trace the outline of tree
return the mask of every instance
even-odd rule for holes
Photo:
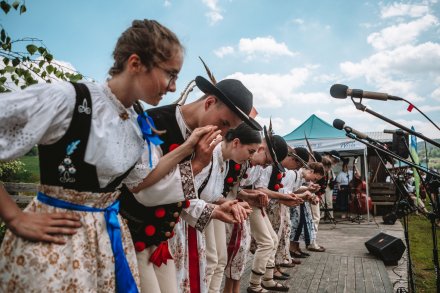
[[[70,69],[54,61],[54,57],[40,39],[30,37],[26,37],[14,39],[9,35],[3,25],[0,25],[1,29],[0,34],[0,57],[3,64],[0,64],[0,92],[7,92],[18,88],[22,89],[30,85],[40,82],[50,82],[53,80],[65,80],[75,82],[84,78],[81,74]],[[15,0],[10,5],[9,1],[1,0],[0,7],[5,14],[15,10],[21,15],[27,11],[24,0]]]

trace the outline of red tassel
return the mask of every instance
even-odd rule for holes
[[[414,105],[413,104],[409,104],[408,108],[407,109],[408,112],[412,112],[412,111],[414,107]]]
[[[159,267],[163,264],[165,264],[166,266],[167,260],[173,259],[169,251],[168,245],[168,241],[162,241],[156,249],[152,254],[149,260],[149,261],[153,263],[158,267]]]

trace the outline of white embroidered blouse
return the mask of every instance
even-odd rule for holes
[[[50,84],[36,84],[22,91],[13,92],[0,95],[0,160],[10,160],[25,155],[35,144],[52,144],[58,141],[66,133],[71,121],[76,99],[76,94],[72,85],[67,82],[57,82]],[[92,121],[87,148],[85,155],[85,162],[96,166],[100,186],[103,187],[116,178],[124,173],[137,162],[141,155],[144,143],[139,127],[136,120],[137,115],[132,107],[127,109],[130,118],[124,121],[119,117],[120,111],[114,100],[116,99],[106,84],[100,85],[95,83],[85,82],[91,94],[92,104]],[[90,105],[82,105],[84,110]]]
[[[223,159],[221,148],[223,141],[214,148],[213,153],[213,158],[212,163],[208,164],[200,173],[195,176],[195,187],[197,191],[205,179],[209,175],[209,171],[212,164],[212,169],[211,174],[207,182],[205,187],[199,195],[201,199],[207,202],[212,203],[217,201],[223,197],[222,192],[223,192],[224,184],[225,177],[228,171],[227,168],[228,164]]]

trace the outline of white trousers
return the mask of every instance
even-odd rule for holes
[[[206,261],[207,259],[206,275],[208,288],[208,292],[213,292],[217,293],[220,292],[221,286],[226,265],[227,265],[227,255],[226,234],[225,223],[219,220],[213,219],[206,227],[204,231],[205,235],[206,243]]]
[[[249,217],[250,224],[251,228],[251,234],[254,238],[256,242],[257,248],[255,252],[254,257],[252,268],[254,272],[262,275],[266,272],[266,268],[273,268],[275,265],[275,255],[277,250],[278,244],[278,239],[277,235],[273,229],[268,217],[264,211],[264,217],[261,209],[257,207],[252,207],[253,210]]]
[[[148,260],[151,255],[158,246],[150,246],[141,252],[137,252],[136,254],[138,265],[141,283],[141,293],[160,293],[158,292],[167,293],[177,293],[176,269],[175,264],[173,260],[168,260],[166,265],[164,264],[158,267]]]

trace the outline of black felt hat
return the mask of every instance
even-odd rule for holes
[[[329,152],[330,156],[331,156],[337,160],[338,161],[342,160],[341,159],[339,152],[335,150],[333,150]]]
[[[285,170],[283,166],[282,166],[280,162],[287,156],[288,152],[288,147],[286,142],[282,137],[277,135],[273,135],[269,132],[267,130],[265,126],[263,129],[266,143],[271,157],[276,168],[281,172],[285,172]]]
[[[249,115],[253,106],[253,95],[239,80],[233,79],[225,79],[219,82],[214,85],[206,79],[201,76],[196,76],[195,83],[199,89],[206,94],[210,94],[214,95],[219,99],[241,119],[255,130],[262,130],[261,126],[253,119]]]

